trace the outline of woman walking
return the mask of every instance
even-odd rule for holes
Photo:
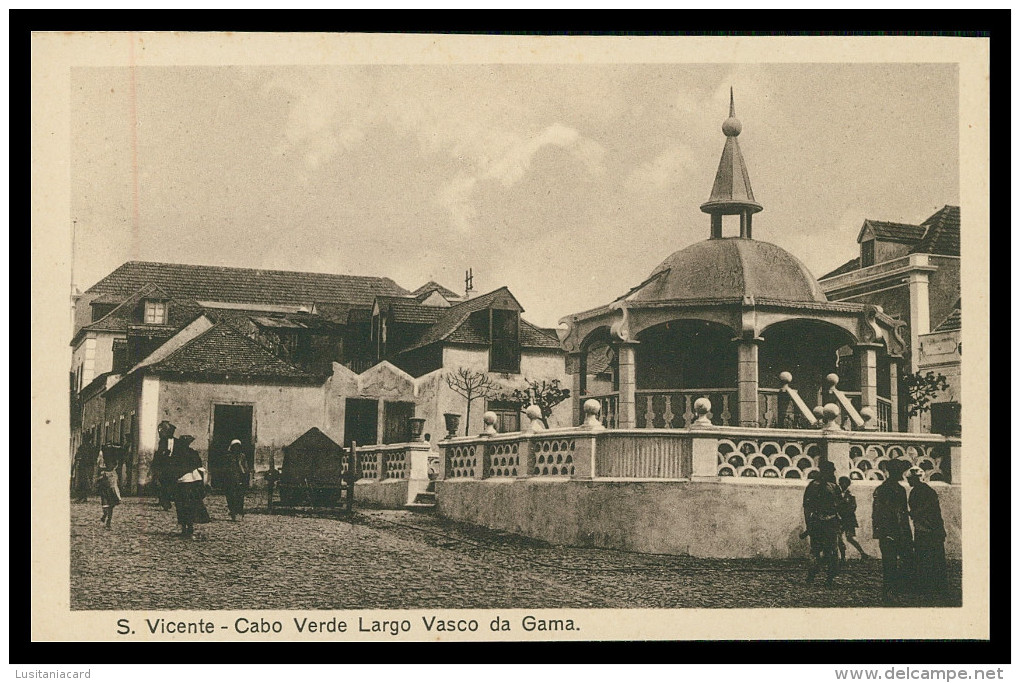
[[[188,435],[177,437],[170,461],[176,478],[174,496],[178,522],[182,528],[181,535],[190,538],[194,532],[194,524],[208,521],[208,516],[203,501],[205,494],[205,469],[198,452],[189,447],[195,437]]]
[[[236,439],[229,444],[224,471],[226,479],[224,485],[228,510],[231,520],[235,522],[239,516],[243,519],[244,514],[245,494],[248,484],[248,478],[249,470],[246,455],[243,451],[241,441]]]
[[[103,513],[100,521],[105,523],[106,529],[111,529],[114,507],[121,503],[121,495],[119,489],[119,478],[117,470],[121,464],[120,449],[114,445],[106,444],[100,453],[99,472],[97,478],[97,489],[100,496]]]

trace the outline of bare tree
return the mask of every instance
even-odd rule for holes
[[[471,402],[479,398],[491,398],[501,387],[486,374],[460,367],[455,371],[448,373],[445,377],[447,385],[455,392],[466,399],[467,407],[465,418],[465,436],[468,435],[470,419]]]
[[[534,404],[540,406],[542,413],[542,421],[545,427],[549,427],[548,419],[551,415],[554,407],[570,397],[570,389],[561,388],[559,379],[545,380],[529,380],[525,377],[526,388],[515,388],[500,395],[499,399],[515,405],[520,412],[524,412],[530,404]]]

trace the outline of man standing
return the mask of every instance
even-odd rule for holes
[[[883,574],[882,600],[887,603],[890,599],[890,593],[894,588],[898,590],[904,587],[911,565],[913,551],[907,504],[907,494],[901,483],[904,471],[908,465],[903,461],[894,459],[887,462],[887,478],[874,490],[872,516],[873,536],[879,543],[882,558]]]
[[[911,487],[908,501],[909,513],[914,525],[914,544],[917,567],[917,580],[919,588],[930,595],[943,595],[947,586],[947,575],[945,551],[944,545],[946,534],[937,493],[926,483],[921,480],[925,472],[919,467],[910,467],[907,476],[907,480]]]
[[[165,510],[170,510],[172,503],[172,493],[174,485],[174,478],[172,477],[170,459],[174,444],[174,434],[177,427],[168,421],[162,420],[157,427],[158,437],[158,446],[151,463],[152,481],[157,492],[160,506]]]
[[[807,533],[810,537],[810,548],[814,560],[807,576],[808,583],[812,582],[823,565],[827,568],[827,578],[826,585],[832,586],[837,568],[838,536],[840,532],[839,507],[842,496],[835,479],[835,466],[830,461],[822,461],[819,465],[818,476],[807,485],[803,499],[804,514]]]

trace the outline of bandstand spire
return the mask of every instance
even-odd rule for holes
[[[740,215],[740,238],[752,239],[751,216],[764,208],[755,201],[747,169],[737,139],[742,129],[740,121],[736,118],[733,91],[731,86],[729,116],[722,126],[726,140],[709,200],[700,207],[702,211],[711,215],[711,238],[722,238],[722,215]]]

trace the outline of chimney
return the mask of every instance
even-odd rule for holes
[[[465,288],[464,301],[468,300],[472,298],[474,294],[473,279],[473,269],[468,269],[465,273]]]

